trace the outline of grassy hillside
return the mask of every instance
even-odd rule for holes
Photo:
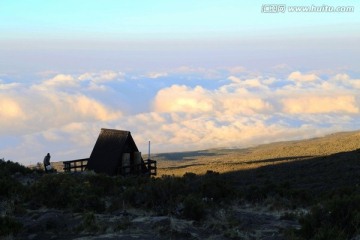
[[[216,149],[200,151],[173,153],[155,154],[151,156],[158,161],[158,171],[160,176],[163,174],[181,176],[187,172],[191,172],[199,174],[203,174],[208,170],[216,171],[221,173],[255,168],[272,164],[277,164],[291,161],[304,160],[311,158],[329,155],[340,152],[352,151],[360,148],[360,131],[346,132],[332,134],[324,137],[306,140],[273,143],[245,149]]]

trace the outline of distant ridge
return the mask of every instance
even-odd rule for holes
[[[221,172],[226,172],[244,169],[260,167],[265,165],[272,164],[271,162],[264,162],[264,160],[275,159],[282,159],[282,162],[289,161],[293,161],[312,157],[327,156],[337,153],[344,152],[348,152],[360,149],[360,130],[355,131],[333,133],[322,137],[300,140],[276,142],[243,149],[216,149],[196,151],[172,153],[154,154],[153,157],[159,160],[158,164],[159,168],[159,175],[163,174],[176,175],[182,175],[187,172],[192,172],[201,174],[209,170]]]

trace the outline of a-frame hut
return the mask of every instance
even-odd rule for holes
[[[89,159],[87,165],[87,170],[92,170],[98,173],[104,173],[110,175],[139,175],[141,174],[156,175],[156,161],[151,160],[149,159],[145,161],[143,160],[139,151],[129,131],[125,131],[119,130],[102,128]]]

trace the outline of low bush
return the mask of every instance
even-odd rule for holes
[[[199,189],[202,194],[202,197],[212,199],[215,201],[228,200],[232,198],[234,196],[235,192],[229,182],[225,181],[219,173],[211,171],[207,171],[207,173],[203,176],[202,176],[200,184],[200,189]]]
[[[94,233],[99,231],[100,228],[95,215],[93,212],[85,212],[83,216],[83,220],[79,230],[84,230],[82,231],[90,232]]]
[[[131,227],[132,223],[128,217],[125,217],[123,218],[117,222],[115,229],[116,231],[120,231],[128,229]]]
[[[198,221],[202,219],[205,215],[206,211],[205,210],[205,206],[201,198],[193,194],[188,196],[184,199],[184,206],[183,213],[184,217],[189,219]]]
[[[58,175],[52,174],[48,174],[42,176],[35,184],[31,186],[30,197],[31,201],[34,201],[45,206],[55,208],[65,208],[73,204],[73,200],[75,200],[81,194],[82,190],[80,183],[76,181],[76,177],[65,174]]]
[[[0,197],[3,197],[8,198],[17,194],[21,194],[25,191],[25,187],[20,183],[18,181],[7,175],[0,175]]]
[[[4,217],[0,217],[0,236],[14,235],[18,233],[21,230],[22,226],[23,225],[14,219],[6,216]]]
[[[310,213],[304,216],[300,220],[301,228],[298,233],[304,239],[349,239],[360,233],[360,195],[353,196],[337,197],[316,206],[311,209]]]
[[[69,209],[78,212],[90,211],[99,212],[105,211],[105,206],[104,197],[109,194],[112,194],[113,192],[106,193],[105,191],[109,185],[115,185],[108,182],[102,182],[103,176],[99,175],[99,182],[93,175],[89,180],[88,176],[68,174],[45,174],[35,184],[31,186],[31,190],[28,197],[30,201],[47,207],[61,209]]]
[[[4,174],[11,175],[16,173],[20,173],[24,175],[27,174],[32,173],[32,170],[18,163],[13,162],[8,160],[8,161],[3,160],[5,159],[0,159],[0,171],[1,175],[6,175]]]

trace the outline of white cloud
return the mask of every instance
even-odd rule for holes
[[[77,77],[78,80],[82,82],[86,82],[88,85],[86,89],[92,91],[104,91],[108,90],[108,88],[105,84],[112,82],[117,82],[124,81],[125,73],[121,72],[109,71],[103,71],[99,72],[87,72],[82,74]]]
[[[192,89],[184,85],[174,85],[170,87],[160,90],[157,94],[155,99],[154,104],[155,111],[162,112],[210,112],[213,108],[213,102],[210,95],[206,90],[199,86]]]
[[[70,98],[70,101],[67,103],[74,108],[74,112],[77,112],[83,115],[84,115],[85,118],[90,117],[94,117],[96,120],[107,121],[113,120],[121,116],[120,112],[109,109],[107,107],[95,100],[90,98],[83,95],[81,95],[74,97]]]
[[[240,86],[246,88],[258,88],[265,87],[261,80],[256,78],[248,79],[243,80],[234,76],[231,76],[227,78],[230,80],[238,86]],[[270,80],[265,81],[268,83],[269,81]]]
[[[56,86],[63,87],[70,87],[77,86],[76,80],[75,80],[73,76],[69,75],[59,74],[54,77],[50,79],[43,82],[43,85],[46,86],[50,86],[58,87]]]
[[[122,112],[105,105],[99,101],[82,93],[68,93],[53,89],[46,91],[38,87],[23,88],[18,92],[12,92],[6,95],[0,96],[0,133],[5,134],[14,133],[29,133],[62,126],[74,122],[93,122],[97,121],[102,122],[107,122],[115,120],[122,116]],[[54,135],[49,134],[45,137],[55,139]]]
[[[303,74],[299,71],[296,71],[291,73],[290,74],[288,77],[289,80],[304,82],[312,82],[320,79],[319,78],[316,74]]]
[[[332,79],[336,81],[340,81],[347,82],[351,79],[349,75],[347,74],[336,74]]]
[[[58,74],[53,77],[49,79],[43,81],[39,84],[32,85],[30,89],[37,90],[46,91],[63,88],[64,89],[76,88],[80,86],[77,80],[71,75],[62,74]]]
[[[51,129],[46,131],[42,134],[43,136],[47,141],[56,142],[63,139],[62,138],[62,137],[53,129]]]
[[[87,89],[91,91],[105,91],[109,89],[104,85],[98,84],[94,82],[90,82]]]
[[[125,75],[125,74],[121,72],[109,71],[103,71],[96,73],[92,72],[88,72],[80,75],[78,78],[79,80],[83,81],[87,80],[96,83],[101,83],[108,82],[116,80],[117,81],[122,81]]]
[[[241,83],[241,79],[237,77],[233,76],[229,76],[228,79],[235,83]]]
[[[153,112],[149,112],[151,113],[143,113],[135,115],[134,118],[139,122],[149,122],[150,124],[154,123],[161,124],[166,122],[166,119],[159,113]]]
[[[88,153],[90,156],[90,151],[92,148],[97,138],[99,131],[100,133],[100,128],[105,127],[106,123],[102,122],[72,122],[70,123],[65,125],[58,130],[60,132],[66,135],[68,140],[69,140],[74,144],[78,146],[84,147],[88,147],[89,151]]]
[[[10,90],[15,88],[21,85],[19,84],[21,83],[15,83],[17,82],[11,83],[2,83],[1,79],[0,81],[0,90]]]
[[[152,79],[155,79],[168,76],[168,73],[164,72],[151,72],[147,74],[147,78],[148,77]]]
[[[301,96],[293,98],[288,98],[283,100],[284,108],[284,113],[297,114],[308,114],[331,113],[347,113],[354,114],[359,113],[359,109],[356,104],[355,96],[326,96],[304,95],[306,96]]]
[[[228,115],[235,114],[241,114],[248,115],[253,114],[259,112],[263,112],[272,110],[272,105],[264,100],[258,97],[243,97],[232,94],[229,96],[224,96],[224,98],[220,100],[223,106],[224,111],[220,111],[220,115],[223,112]]]
[[[180,67],[179,67],[170,71],[173,74],[189,75],[193,76],[197,76],[197,77],[201,76],[201,78],[206,79],[218,78],[220,75],[218,70],[208,68],[200,67],[182,66]]]
[[[238,85],[230,84],[232,89],[230,91],[228,86],[224,86],[219,89],[210,91],[199,86],[192,88],[182,85],[183,86],[176,85],[160,90],[156,96],[154,102],[154,110],[158,112],[180,112],[196,114],[197,113],[205,113],[217,115],[226,114],[253,114],[257,112],[266,112],[272,109],[272,105],[262,98],[250,93],[245,87],[251,88],[254,86],[259,86],[257,80],[253,81],[251,78],[250,80],[241,81]]]
[[[47,150],[43,142],[40,142],[38,138],[38,134],[31,135],[26,134],[19,136],[18,141],[19,143],[8,148],[1,149],[1,154],[5,154],[0,157],[3,157],[10,160],[19,162],[27,165],[31,164],[35,164],[38,162],[42,162],[43,158],[47,152]]]
[[[27,125],[29,120],[29,119],[26,113],[26,109],[22,106],[21,101],[20,99],[13,98],[10,96],[4,95],[0,95],[0,136],[3,134],[13,132],[21,132],[22,129],[29,127],[31,128],[32,127]]]
[[[228,70],[230,74],[237,74],[242,73],[246,71],[246,68],[242,66],[236,66],[234,67],[230,67],[225,69]]]
[[[360,79],[353,79],[347,74],[336,74],[331,80],[336,83],[337,82],[339,82],[345,86],[353,88],[360,89]]]
[[[276,65],[270,68],[273,70],[278,71],[282,71],[284,70],[289,71],[293,68],[287,64],[283,63],[281,64]]]
[[[16,100],[9,97],[3,96],[1,96],[0,99],[0,116],[1,122],[10,121],[18,119],[22,119],[23,120],[25,119],[25,115],[23,110],[20,105]]]
[[[74,95],[61,92],[55,93],[51,92],[40,95],[38,101],[41,101],[41,103],[32,102],[31,104],[27,104],[28,114],[34,120],[38,119],[48,126],[61,126],[68,123],[80,121],[104,121],[104,122],[113,120],[121,116],[121,112],[113,110],[96,100],[82,94],[78,94]]]

